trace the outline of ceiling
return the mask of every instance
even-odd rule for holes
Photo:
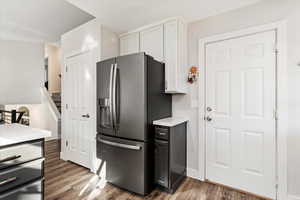
[[[185,18],[188,21],[196,20],[219,14],[220,13],[235,9],[255,3],[261,0],[66,0],[71,3],[88,12],[100,19],[101,23],[109,27],[114,31],[118,33],[122,33],[139,27],[148,24],[170,17],[180,16]]]
[[[94,18],[93,16],[85,12],[64,0],[0,0],[0,38],[5,39],[23,39],[37,41],[57,42],[62,34]]]

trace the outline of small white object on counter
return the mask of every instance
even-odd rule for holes
[[[33,128],[19,124],[7,124],[3,125],[0,125],[0,147],[19,143],[48,137],[52,136],[50,131]]]
[[[187,118],[179,117],[169,117],[171,118],[166,118],[159,120],[153,121],[153,125],[156,125],[169,127],[173,127],[182,123],[189,121]]]

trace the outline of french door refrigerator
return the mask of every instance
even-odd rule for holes
[[[109,183],[129,191],[142,195],[146,195],[152,191],[154,179],[154,129],[152,125],[153,120],[172,116],[172,97],[164,92],[165,88],[165,79],[164,64],[157,61],[144,53],[139,53],[130,55],[113,58],[97,63],[97,133],[97,155],[106,165],[106,179]]]

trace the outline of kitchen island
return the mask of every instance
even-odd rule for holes
[[[25,126],[18,124],[10,124],[6,125],[0,125],[0,200],[44,200],[44,138],[52,136],[50,132]]]

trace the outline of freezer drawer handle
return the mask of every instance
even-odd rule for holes
[[[98,137],[98,141],[104,144],[110,145],[113,146],[127,149],[136,150],[141,150],[141,146],[136,146],[132,145],[122,144],[118,143],[105,140],[99,139]]]

